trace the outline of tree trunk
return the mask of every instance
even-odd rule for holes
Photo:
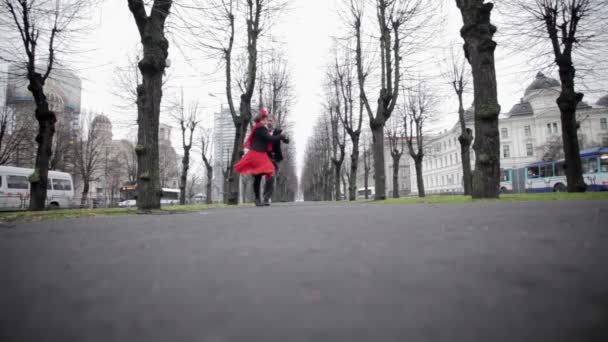
[[[146,15],[144,4],[142,0],[129,0],[129,6],[138,27],[143,48],[143,59],[137,64],[142,75],[142,84],[138,85],[137,90],[138,124],[138,142],[136,150],[138,164],[137,205],[140,210],[160,209],[161,190],[159,168],[159,148],[158,143],[160,107],[162,95],[162,81],[167,61],[169,44],[164,34],[165,22],[172,4],[171,0],[160,1],[155,0],[150,15]]]
[[[461,12],[464,25],[461,30],[461,35],[465,42],[464,49],[465,55],[471,66],[474,83],[475,135],[474,149],[477,155],[475,170],[473,174],[472,194],[473,198],[498,198],[500,181],[500,143],[498,125],[498,116],[500,109],[497,99],[497,91],[494,56],[496,43],[491,39],[497,28],[490,23],[490,17],[493,3],[484,3],[484,0],[455,0]]]
[[[185,205],[186,203],[186,194],[187,180],[189,168],[189,162],[190,148],[185,146],[184,151],[184,155],[182,159],[182,172],[180,178],[180,205]]]
[[[366,200],[369,199],[369,192],[368,194],[369,186],[369,171],[370,171],[367,167],[364,171],[364,182],[365,194],[365,198]]]
[[[398,198],[400,197],[399,190],[399,173],[400,159],[401,155],[396,155],[396,154],[392,156],[393,160],[393,198]]]
[[[48,177],[49,164],[52,153],[52,145],[55,128],[56,118],[55,113],[50,110],[47,100],[43,90],[44,84],[41,74],[35,73],[32,75],[28,75],[29,80],[29,84],[28,88],[34,97],[36,105],[35,116],[39,124],[39,129],[35,140],[38,144],[34,173],[30,177],[31,188],[30,193],[30,210],[38,211],[46,209]]]
[[[458,139],[461,146],[461,161],[463,173],[463,181],[464,195],[468,196],[472,194],[472,172],[470,158],[470,148],[473,138],[471,130],[466,127],[466,123],[464,115],[465,110],[464,109],[462,95],[462,91],[457,94],[459,99],[459,121],[461,128],[461,134]]]
[[[234,139],[230,167],[228,171],[227,186],[226,203],[229,205],[238,205],[239,201],[239,193],[240,175],[234,171],[233,167],[239,161],[243,154],[243,145],[249,122],[251,115],[250,108],[248,114],[243,115],[243,106],[250,106],[250,104],[246,104],[242,98],[241,107],[241,114],[237,123],[235,123],[235,137]]]
[[[341,169],[342,163],[340,162],[334,162],[334,194],[336,202],[341,200]]]
[[[213,171],[212,167],[207,167],[207,175],[206,194],[206,204],[212,204],[213,202],[212,195],[213,187],[212,189],[213,183]]]
[[[562,127],[562,137],[565,160],[565,170],[567,181],[567,186],[568,192],[586,192],[586,185],[583,178],[583,174],[578,137],[578,124],[576,118],[576,107],[583,98],[583,94],[575,92],[574,86],[575,68],[573,67],[571,58],[562,55],[557,61],[561,83],[561,92],[556,102],[560,110]]]
[[[81,199],[81,207],[86,207],[87,205],[88,195],[89,191],[90,183],[88,180],[84,180],[83,183],[84,183],[83,188]]]
[[[385,162],[384,139],[384,124],[377,124],[372,125],[373,144],[372,145],[374,162],[373,165],[374,166],[375,200],[382,200],[386,199],[386,177]]]
[[[353,143],[351,157],[350,173],[349,178],[349,200],[354,202],[357,198],[357,183],[359,155],[358,140],[353,140]]]
[[[416,178],[418,191],[418,195],[420,198],[424,198],[426,196],[425,192],[423,174],[423,167],[422,158],[419,158],[414,160],[415,164]]]
[[[461,146],[461,160],[463,172],[463,181],[464,195],[468,196],[472,194],[472,173],[470,157],[470,146],[473,138],[469,128],[467,132],[459,137],[459,141]]]

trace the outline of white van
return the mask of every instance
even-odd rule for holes
[[[360,199],[365,199],[366,189],[367,188],[363,187],[357,190],[357,198]],[[367,189],[368,199],[374,199],[375,193],[375,188],[373,187],[368,187]]]
[[[0,166],[0,210],[24,210],[29,208],[30,188],[29,176],[35,171],[31,169],[6,166]],[[47,206],[52,209],[65,208],[71,207],[74,195],[74,190],[72,177],[69,173],[54,171],[49,171],[49,181],[47,189]]]

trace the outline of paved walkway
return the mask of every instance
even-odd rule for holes
[[[449,204],[445,205],[327,204],[296,204],[262,208],[216,209],[200,213],[158,216],[140,216],[19,224],[13,228],[0,227],[0,340],[8,342],[208,341],[346,342],[437,341],[531,342],[550,341],[608,341],[608,202],[559,202]]]

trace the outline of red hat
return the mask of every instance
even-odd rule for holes
[[[267,116],[267,111],[265,109],[261,109],[260,111],[260,115],[263,117]]]

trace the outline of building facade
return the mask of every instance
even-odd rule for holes
[[[539,72],[535,80],[529,85],[519,103],[515,104],[509,112],[500,115],[499,120],[501,169],[521,168],[535,161],[546,159],[559,159],[562,148],[560,110],[555,102],[560,92],[560,82]],[[461,128],[457,122],[452,128],[429,137],[423,164],[423,177],[427,194],[458,193],[463,192],[459,137]],[[577,118],[580,123],[579,133],[579,142],[581,149],[599,146],[608,146],[608,96],[604,96],[593,106],[581,101],[577,109]],[[469,108],[465,114],[467,128],[474,129],[474,108]],[[418,193],[413,162],[410,158],[411,189],[413,194]],[[471,162],[473,169],[475,164],[475,153],[471,150]]]
[[[213,181],[213,199],[217,201],[221,200],[223,198],[224,190],[224,176],[226,169],[230,163],[234,141],[235,132],[235,128],[229,108],[222,106],[218,112],[214,113],[213,130],[213,168],[214,172]]]
[[[37,144],[34,140],[38,130],[38,124],[35,118],[35,102],[28,88],[28,82],[23,68],[15,63],[7,66],[6,72],[1,78],[5,79],[4,105],[14,113],[15,126],[26,130],[29,138],[24,140],[16,150],[10,164],[20,167],[33,167],[35,160]],[[54,146],[60,148],[65,147],[73,137],[79,126],[81,107],[81,80],[74,74],[66,70],[55,68],[46,81],[44,89],[51,110],[55,112],[57,119],[56,126],[56,134],[54,138]],[[69,160],[51,160],[51,167],[64,171],[69,171],[64,168],[69,162],[70,154],[53,153],[58,158],[65,158]]]

